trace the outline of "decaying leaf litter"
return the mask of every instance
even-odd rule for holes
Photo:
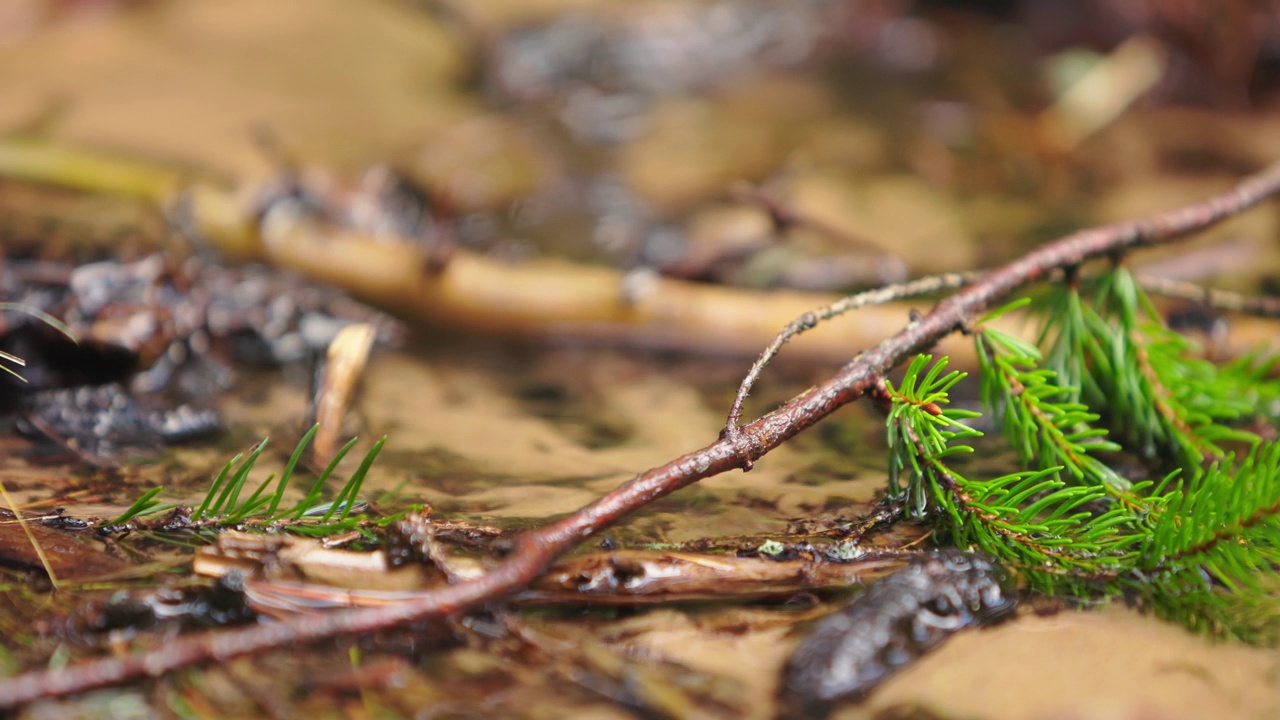
[[[709,242],[734,242],[733,233],[775,221],[753,203],[733,204],[735,182],[775,179],[779,184],[765,187],[823,222],[800,223],[796,243],[810,249],[836,240],[823,224],[864,239],[890,238],[893,245],[911,236],[939,241],[914,261],[905,246],[897,248],[913,273],[972,267],[1010,255],[992,246],[979,246],[970,238],[1048,236],[1054,228],[1082,226],[1107,218],[1121,218],[1199,198],[1223,187],[1239,166],[1256,167],[1275,157],[1267,148],[1276,131],[1254,116],[1233,116],[1154,107],[1133,110],[1067,159],[1036,145],[1034,133],[1005,133],[1009,127],[1026,127],[1030,122],[1005,106],[1000,114],[978,103],[984,113],[966,147],[979,149],[978,159],[955,153],[938,127],[904,139],[875,129],[864,114],[835,112],[831,88],[804,75],[760,71],[719,87],[695,74],[675,97],[640,82],[624,66],[619,77],[586,77],[586,88],[622,89],[621,96],[641,96],[645,132],[621,139],[621,153],[582,137],[581,118],[552,102],[548,124],[570,133],[599,162],[619,168],[621,178],[589,175],[590,187],[603,186],[594,219],[574,219],[562,209],[573,197],[573,173],[560,166],[546,128],[510,122],[509,117],[529,117],[530,105],[483,110],[484,104],[457,91],[472,45],[436,42],[425,60],[420,45],[410,59],[397,55],[394,42],[410,43],[408,27],[429,33],[440,31],[430,17],[403,13],[405,9],[355,12],[338,4],[307,12],[289,13],[232,6],[219,11],[176,5],[148,22],[140,11],[126,11],[108,21],[109,32],[74,24],[54,25],[15,50],[15,61],[40,58],[50,74],[12,78],[29,105],[14,111],[21,128],[51,113],[49,136],[60,142],[172,159],[221,171],[238,187],[253,187],[255,177],[280,176],[279,157],[263,166],[263,151],[254,147],[252,125],[265,124],[292,158],[326,168],[359,168],[374,159],[413,157],[435,170],[422,170],[428,181],[446,179],[451,202],[458,208],[457,229],[490,224],[515,231],[492,231],[494,238],[475,240],[480,251],[464,245],[446,259],[459,275],[468,270],[510,292],[478,300],[437,285],[422,298],[444,306],[453,324],[509,331],[518,326],[563,337],[596,337],[612,342],[669,347],[686,344],[689,333],[672,332],[662,326],[673,322],[661,303],[643,295],[616,313],[620,272],[579,276],[572,268],[529,259],[524,270],[537,269],[555,280],[522,288],[517,281],[533,272],[492,275],[505,267],[488,261],[494,257],[528,256],[548,234],[561,238],[560,250],[576,257],[595,252],[585,238],[595,237],[604,251],[646,268],[663,266],[659,257],[642,257],[663,250],[662,232],[683,231],[692,238],[695,230],[721,225]],[[642,468],[673,458],[713,436],[741,369],[725,370],[723,361],[691,388],[680,381],[689,371],[665,377],[629,354],[582,350],[496,352],[492,344],[478,346],[491,359],[479,361],[476,345],[463,350],[436,347],[376,357],[366,382],[383,382],[386,400],[378,401],[371,386],[361,406],[366,435],[389,434],[391,451],[405,441],[398,455],[380,460],[385,490],[408,478],[396,503],[431,502],[438,517],[515,528],[536,524],[544,516],[573,510]],[[532,618],[473,618],[454,630],[417,633],[414,639],[395,636],[362,648],[369,656],[334,653],[346,668],[318,674],[300,666],[312,661],[261,659],[285,675],[320,677],[318,698],[281,698],[280,688],[252,679],[262,673],[241,661],[205,671],[199,682],[161,681],[170,706],[207,714],[279,713],[282,701],[304,711],[328,698],[350,698],[351,708],[386,708],[408,716],[423,707],[443,702],[440,712],[521,711],[536,717],[539,698],[550,714],[561,716],[577,701],[584,712],[608,713],[645,712],[678,716],[695,713],[768,716],[772,687],[783,656],[776,646],[794,619],[813,617],[801,608],[788,609],[751,608],[745,612],[713,607],[681,611],[660,611],[626,619],[568,613]],[[825,512],[847,520],[854,514],[843,499],[867,500],[883,485],[883,470],[842,468],[830,449],[878,447],[880,431],[861,429],[851,420],[814,438],[805,436],[773,453],[748,475],[727,474],[692,487],[616,531],[614,540],[628,546],[698,540],[710,536],[783,534],[788,518],[821,518]],[[278,380],[265,379],[251,395],[224,400],[224,413],[232,422],[231,438],[215,449],[198,448],[192,461],[179,456],[157,468],[127,472],[113,485],[76,469],[20,469],[21,477],[51,479],[43,488],[32,481],[27,494],[48,503],[48,487],[66,487],[61,500],[72,516],[92,516],[93,502],[106,509],[99,517],[112,517],[142,489],[156,483],[157,470],[169,475],[163,483],[197,501],[208,480],[231,454],[269,433],[282,439],[274,466],[282,466],[304,425],[305,390],[281,387]],[[706,331],[692,335],[721,352],[733,349],[753,353],[790,319],[829,300],[811,295],[773,296],[761,304],[757,295],[709,292],[659,279],[657,297],[678,297],[666,306],[681,309],[717,302],[727,318],[736,307],[760,323],[723,321],[730,331],[718,336],[695,313],[691,326]],[[361,74],[347,63],[347,74],[321,72],[338,54],[330,47],[325,58],[282,52],[289,38],[344,37],[357,49],[361,32],[383,31],[378,53],[359,52],[362,62],[416,63],[415,85],[407,92],[400,73],[375,73],[380,82],[349,82]],[[269,207],[268,219],[284,230],[270,256],[289,265],[309,259],[341,283],[353,278],[331,269],[346,256],[342,237],[323,246],[324,224],[289,225],[288,203]],[[1212,278],[1233,286],[1246,271],[1266,273],[1273,246],[1275,215],[1255,212],[1240,217],[1224,230],[1243,238],[1245,260],[1214,267]],[[928,699],[937,712],[967,714],[966,697],[981,700],[983,687],[961,683],[938,699],[929,689],[945,686],[945,674],[954,664],[938,666],[933,680],[893,681],[861,710],[873,713],[879,702],[911,703],[893,689],[900,686]],[[94,239],[120,249],[148,241],[142,234],[155,231],[156,224],[130,224],[125,232],[53,225],[57,232],[31,232],[30,218],[17,213],[12,237],[43,244],[52,237],[67,242]],[[849,357],[849,346],[864,347],[900,329],[908,312],[905,307],[889,310],[880,321],[863,317],[835,334],[835,357]],[[528,186],[504,197],[501,182],[511,163],[540,156],[543,187],[553,188],[504,217],[507,199],[529,194]],[[1191,165],[1185,158],[1190,150],[1186,135],[1149,131],[1167,124],[1212,129],[1219,138],[1248,133],[1248,141],[1214,149],[1222,158]],[[512,300],[541,296],[565,278],[580,280],[594,289],[560,305],[512,313]],[[152,67],[150,80],[202,88],[195,98],[153,94],[146,85],[121,82],[136,76],[137,62],[171,57],[181,47],[182,60]],[[451,19],[501,38],[507,17],[498,11],[460,12]],[[65,44],[74,41],[111,59],[87,73],[70,67]],[[725,667],[725,633],[757,651],[759,665]],[[1087,178],[1123,177],[1111,188],[1084,204],[1084,182],[1069,179],[1083,168]],[[400,264],[419,273],[421,266],[403,259],[424,257],[420,249],[407,254],[392,244],[378,270]],[[350,133],[351,124],[329,109],[335,105],[357,108],[360,125],[389,132]],[[55,657],[54,644],[74,636],[41,630],[44,645],[26,649],[34,656]],[[492,145],[460,142],[478,134],[488,138],[515,129],[500,154],[487,152]],[[50,112],[49,86],[58,86],[74,100],[61,116]],[[421,69],[435,62],[440,70],[439,89],[424,93]],[[530,655],[573,656],[573,661],[546,671]],[[123,696],[105,695],[85,702],[145,702],[147,697],[128,690]],[[525,367],[542,364],[553,382],[528,383]],[[650,271],[627,273],[629,292],[643,292]],[[569,635],[553,641],[524,625],[532,620]],[[865,207],[869,217],[828,217],[822,213],[849,207]],[[939,19],[930,19],[935,32],[954,32],[957,45],[966,42],[965,34]],[[549,704],[547,688],[573,687],[574,697]],[[890,229],[878,224],[904,215],[928,221]],[[1017,624],[963,640],[982,643],[984,637],[1000,638],[1019,628]],[[196,218],[244,218],[243,212],[201,216],[198,192],[192,201]],[[723,281],[752,276],[734,271],[732,261],[714,274]],[[565,396],[580,409],[563,414],[548,397]],[[863,46],[849,41],[845,51],[856,58],[875,55]],[[701,685],[675,681],[692,670],[706,672]],[[440,655],[421,646],[441,642],[462,644]],[[313,83],[295,81],[307,64],[317,65]],[[1007,158],[1004,164],[977,163],[983,154],[998,152]],[[699,140],[699,126],[723,130],[714,141]],[[590,40],[599,28],[586,32],[585,54],[609,44]],[[415,152],[403,149],[423,142],[418,133],[442,139]],[[574,309],[602,298],[609,300],[587,316]],[[587,379],[558,377],[555,365],[565,365]],[[788,397],[784,388],[763,388],[764,400]],[[628,325],[625,315],[652,312],[645,322]],[[925,672],[940,662],[931,657],[909,672]],[[1027,649],[1015,650],[999,656],[1016,664]],[[634,118],[612,125],[617,133],[637,125]],[[245,67],[273,67],[276,73],[243,73]],[[375,288],[354,284],[351,289],[379,298]],[[1253,696],[1229,692],[1207,692],[1210,698]],[[867,339],[850,338],[849,327],[864,329]],[[1121,695],[1114,702],[1161,702]],[[517,38],[536,45],[538,32],[531,31]],[[379,650],[402,653],[379,663]],[[170,193],[174,187],[152,185],[148,192]],[[135,121],[138,114],[155,119],[155,127]],[[549,19],[542,32],[565,31]],[[468,692],[455,692],[461,679],[470,679]],[[59,597],[70,606],[80,601],[64,592]],[[208,102],[196,122],[191,109]],[[1103,622],[1087,614],[1072,622]],[[408,314],[432,314],[413,304]],[[776,321],[762,317],[776,308],[780,313]],[[390,363],[396,372],[380,371],[378,363]],[[432,389],[421,394],[415,376]],[[1129,619],[1127,626],[1137,633],[1141,622]],[[672,646],[661,637],[684,638]],[[333,102],[345,92],[351,103]],[[132,473],[151,473],[145,483]],[[417,402],[402,401],[411,389]],[[697,18],[697,11],[685,8],[685,16]],[[740,683],[726,693],[722,683]],[[521,235],[531,238],[522,243],[510,240]],[[369,246],[352,246],[367,256]],[[299,230],[317,235],[312,243]],[[894,264],[883,263],[891,278]],[[304,112],[318,105],[324,113]],[[796,369],[798,380],[810,370]],[[383,276],[393,286],[398,276]],[[1170,262],[1186,251],[1180,246]],[[534,97],[519,102],[547,102]],[[124,543],[123,553],[137,552]],[[181,42],[204,37],[204,43]],[[610,631],[618,623],[630,628]],[[969,61],[981,68],[983,58]],[[830,132],[808,132],[826,126]],[[233,63],[219,69],[217,61]]]

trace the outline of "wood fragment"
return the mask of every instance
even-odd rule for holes
[[[369,323],[354,323],[339,330],[327,349],[325,362],[314,398],[314,420],[319,426],[313,442],[313,461],[324,466],[333,458],[343,442],[343,430],[345,418],[353,403],[376,337],[376,329]]]

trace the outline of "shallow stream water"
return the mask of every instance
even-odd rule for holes
[[[1280,125],[1274,112],[1214,112],[1143,103],[1071,148],[1047,143],[1039,123],[1055,91],[1045,77],[1052,58],[1014,18],[944,10],[839,16],[822,32],[823,9],[863,12],[862,3],[656,2],[439,3],[277,2],[100,3],[103,12],[39,24],[0,47],[0,124],[61,143],[159,161],[247,190],[282,168],[254,131],[267,127],[288,159],[352,185],[366,167],[388,160],[451,204],[455,231],[464,250],[514,263],[555,256],[627,270],[677,270],[757,240],[768,219],[736,183],[756,183],[822,222],[742,262],[697,265],[700,279],[722,285],[831,293],[870,282],[989,265],[1066,230],[1168,207],[1218,190],[1242,171],[1280,154]],[[163,680],[25,708],[25,718],[108,717],[772,717],[779,671],[803,628],[850,593],[798,591],[782,597],[610,607],[497,608],[448,626],[426,625],[185,671]],[[512,338],[474,332],[467,320],[423,325],[420,308],[388,307],[411,323],[406,346],[375,351],[347,427],[363,439],[339,472],[348,474],[376,437],[389,439],[360,494],[387,513],[426,504],[436,518],[511,530],[533,527],[580,507],[639,472],[713,442],[759,338],[720,346],[711,327],[662,344],[612,331]],[[1001,627],[958,635],[837,718],[1264,718],[1280,716],[1280,657],[1274,650],[1213,642],[1119,606],[1028,611]],[[867,512],[886,484],[883,418],[856,404],[766,456],[750,473],[729,472],[685,489],[623,521],[578,555],[610,546],[670,551],[721,537],[730,548],[849,521]],[[28,439],[0,437],[1,479],[27,513],[99,520],[115,516],[148,487],[165,485],[163,500],[196,504],[223,463],[270,435],[256,478],[283,467],[304,427],[306,372],[241,371],[234,391],[217,401],[229,430],[220,440],[146,456],[110,471],[43,461]],[[191,549],[136,536],[71,540],[43,528],[48,549],[74,559],[56,565],[62,588],[51,592],[24,537],[5,520],[0,673],[151,646],[165,637],[125,632],[87,640],[75,627],[83,606],[120,592],[189,584]],[[0,184],[0,234],[7,252],[130,256],[170,240],[159,212],[140,200]],[[1141,256],[1202,280],[1251,286],[1279,269],[1280,215],[1264,209],[1238,218],[1196,242],[1231,252],[1181,250]],[[878,320],[855,320],[769,370],[747,405],[757,415],[824,377],[908,315],[897,310]],[[906,525],[879,543],[928,543],[927,528]],[[645,42],[664,46],[679,63],[642,64]],[[852,252],[832,237],[857,238]]]

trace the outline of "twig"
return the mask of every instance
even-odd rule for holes
[[[802,315],[789,323],[757,359],[741,383],[727,417],[723,437],[731,437],[737,432],[743,403],[766,365],[790,339],[811,329],[821,322],[862,307],[876,305],[945,289],[953,289],[975,282],[980,275],[973,273],[948,273],[891,285],[846,297],[834,303]]]
[[[1053,270],[1079,264],[1091,258],[1122,253],[1131,249],[1166,242],[1205,228],[1280,193],[1280,162],[1209,200],[1144,219],[1082,231],[1041,248],[993,272],[939,303],[926,315],[849,362],[828,380],[798,395],[779,408],[706,447],[649,470],[573,514],[517,537],[512,553],[481,577],[422,594],[402,604],[298,618],[276,624],[187,636],[129,657],[106,657],[54,670],[39,670],[0,680],[0,708],[15,708],[42,698],[59,697],[166,673],[201,662],[218,661],[285,647],[295,647],[333,636],[384,630],[431,617],[445,616],[498,599],[530,583],[558,556],[652,501],[698,481],[759,458],[844,405],[865,395],[892,367],[974,321],[974,317],[1019,288],[1040,279]]]
[[[1263,296],[1249,296],[1234,292],[1211,288],[1184,281],[1150,276],[1137,276],[1137,282],[1147,292],[1171,298],[1194,302],[1214,309],[1269,318],[1280,318],[1280,298]]]

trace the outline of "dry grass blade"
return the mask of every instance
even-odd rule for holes
[[[58,589],[58,578],[43,548],[37,540],[21,510],[13,500],[2,480],[0,480],[0,496],[12,511],[30,542],[50,580],[54,588]]]

